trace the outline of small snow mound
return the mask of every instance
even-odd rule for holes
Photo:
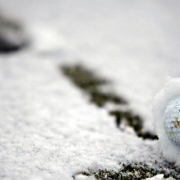
[[[164,179],[164,175],[163,174],[159,174],[151,178],[147,178],[146,180],[163,180]]]
[[[77,175],[75,179],[76,180],[97,180],[93,177],[95,176],[87,176],[80,174],[81,175]]]
[[[154,100],[152,110],[154,118],[154,122],[157,133],[159,137],[159,142],[161,150],[166,159],[172,162],[176,162],[177,165],[180,164],[180,154],[178,146],[173,144],[172,143],[169,139],[165,131],[164,126],[164,119],[165,109],[166,109],[168,104],[171,100],[176,98],[176,97],[180,96],[180,78],[171,78],[173,79],[169,79],[165,86],[156,96]]]
[[[165,180],[164,177],[164,175],[163,174],[159,174],[151,178],[147,178],[146,180]],[[167,180],[176,180],[174,178],[170,177],[168,178],[165,179]]]

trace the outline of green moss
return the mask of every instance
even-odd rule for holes
[[[90,98],[93,103],[100,107],[104,106],[107,102],[112,102],[116,104],[122,104],[127,103],[123,99],[114,93],[110,92],[103,92],[101,86],[102,85],[104,85],[108,83],[108,81],[102,78],[97,77],[94,73],[90,71],[79,65],[75,65],[77,66],[63,66],[62,69],[63,73],[71,79],[74,83],[77,86],[90,95],[91,98]]]
[[[159,168],[151,167],[145,164],[141,163],[137,164],[122,164],[122,166],[117,172],[110,170],[111,171],[105,170],[99,170],[99,172],[94,173],[95,178],[98,180],[109,180],[107,179],[116,180],[139,180],[153,177],[154,176],[160,174],[164,174],[164,178],[173,177],[173,178],[177,178],[177,173],[175,170],[171,169],[167,171],[167,170]]]
[[[107,102],[110,102],[116,104],[127,104],[127,103],[123,98],[112,92],[104,92],[102,89],[102,85],[108,85],[109,81],[99,77],[92,71],[91,71],[80,65],[77,65],[73,66],[66,66],[60,67],[60,68],[67,77],[70,78],[73,83],[82,90],[90,96],[90,98],[91,102],[95,104],[99,107],[103,107]],[[143,129],[142,120],[139,116],[135,115],[130,111],[123,112],[121,111],[112,111],[111,110],[110,115],[114,116],[116,120],[117,128],[120,124],[122,119],[125,119],[128,125],[132,127],[139,137],[141,137],[144,139],[157,139],[158,137],[148,132],[143,132],[142,129]]]
[[[90,71],[89,71],[83,67],[79,65],[75,65],[77,66],[63,66],[62,69],[65,75],[67,75],[74,83],[76,85],[86,91],[91,91],[92,86],[94,90],[98,88],[96,87],[103,84],[106,84],[106,81],[103,79],[98,78]]]
[[[78,87],[83,91],[89,95],[91,102],[95,104],[99,107],[103,107],[108,101],[115,104],[126,104],[126,101],[121,97],[112,92],[106,92],[102,91],[102,85],[108,85],[109,81],[106,80],[97,76],[96,76],[94,72],[88,70],[82,66],[78,65],[74,66],[64,66],[60,68],[67,77]],[[164,174],[165,179],[170,176],[178,179],[178,175],[180,172],[179,168],[176,168],[174,164],[169,164],[169,166],[161,167],[156,167],[158,168],[148,166],[142,163],[137,164],[122,164],[122,167],[116,173],[115,171],[99,170],[99,172],[94,173],[95,178],[99,180],[107,180],[109,179],[114,180],[118,180],[143,179],[148,178],[154,176],[158,174]],[[116,121],[117,127],[122,123],[122,119],[126,121],[127,125],[131,126],[139,137],[141,137],[144,139],[158,139],[157,135],[154,135],[149,132],[143,132],[143,122],[140,116],[135,115],[130,111],[125,111],[115,110],[108,113],[113,116],[114,116]],[[74,180],[76,175],[81,174],[88,176],[91,175],[85,172],[80,172],[73,176]],[[157,166],[157,162],[155,160],[155,166]],[[164,163],[168,165],[168,162]]]
[[[135,132],[138,133],[142,130],[142,119],[138,116],[133,115],[132,112],[128,111],[124,112],[118,111],[111,111],[110,114],[111,115],[115,116],[116,120],[117,127],[118,126],[119,126],[121,122],[122,119],[125,119],[128,125],[134,128]]]

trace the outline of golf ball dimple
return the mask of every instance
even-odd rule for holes
[[[173,99],[167,104],[164,115],[164,125],[165,131],[169,139],[170,139],[172,143],[178,146],[180,146],[180,96],[177,97]]]

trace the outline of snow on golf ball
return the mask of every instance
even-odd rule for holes
[[[180,166],[180,78],[172,78],[166,83],[164,88],[157,94],[153,102],[152,107],[152,113],[153,113],[155,129],[159,139],[157,143],[163,155],[168,161],[172,162],[176,162],[176,164]]]
[[[166,107],[164,115],[164,125],[165,131],[168,137],[171,141],[174,144],[180,147],[180,96],[177,97],[169,102]]]

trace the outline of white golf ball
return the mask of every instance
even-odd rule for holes
[[[163,155],[169,162],[174,162],[177,164],[176,165],[180,166],[180,78],[172,78],[167,81],[167,82],[162,90],[158,93],[154,99],[152,106],[152,110],[154,118],[154,123],[157,135],[158,135],[159,139],[157,144]]]
[[[164,128],[168,138],[169,138],[172,143],[178,146],[180,146],[180,96],[179,96],[169,101],[169,102],[166,107],[164,115]]]

